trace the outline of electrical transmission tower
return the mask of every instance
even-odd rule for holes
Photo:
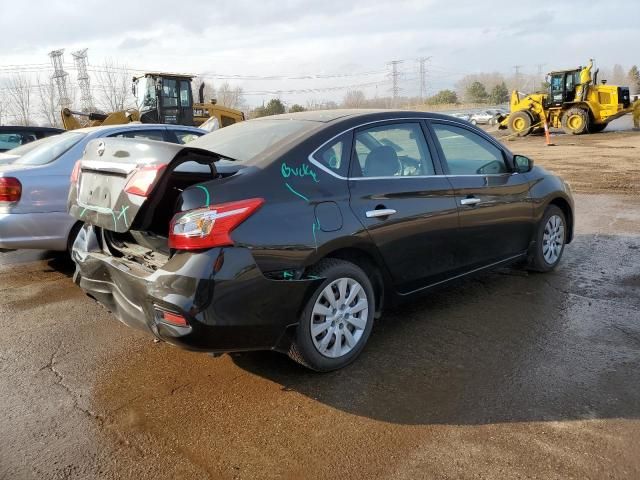
[[[519,90],[520,88],[520,69],[524,66],[522,65],[514,65],[513,67],[515,71],[515,90]]]
[[[64,49],[57,50],[54,50],[49,53],[53,66],[54,72],[51,78],[55,81],[58,91],[59,103],[62,108],[67,108],[71,106],[71,101],[68,95],[67,81],[68,79],[68,73],[64,71],[63,58]]]
[[[425,64],[429,61],[431,57],[422,57],[417,60],[419,64],[419,70],[420,92],[420,99],[421,103],[424,103],[424,98],[426,94],[426,68]]]
[[[72,53],[77,71],[77,79],[80,90],[80,95],[81,109],[85,112],[92,112],[96,109],[94,109],[90,86],[90,78],[87,69],[87,48]]]
[[[399,83],[400,73],[398,70],[398,65],[403,64],[403,60],[393,60],[387,64],[390,65],[392,70],[390,74],[392,81],[392,87],[391,92],[392,90],[393,106],[395,107],[397,103],[397,99],[400,91]]]

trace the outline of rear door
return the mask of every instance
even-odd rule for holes
[[[356,129],[349,182],[352,210],[367,230],[382,256],[398,290],[402,292],[408,292],[443,278],[446,273],[456,269],[457,261],[455,257],[455,234],[458,228],[458,214],[453,189],[446,177],[441,175],[432,159],[432,150],[427,142],[420,121],[398,121],[381,123]]]
[[[460,215],[459,258],[468,269],[496,262],[519,254],[527,250],[533,234],[533,210],[530,197],[529,175],[513,173],[508,155],[497,143],[472,129],[458,123],[434,120],[429,122],[437,147],[438,154],[449,181],[453,186]]]

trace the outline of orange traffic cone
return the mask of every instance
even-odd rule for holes
[[[549,129],[547,121],[546,116],[543,116],[544,126],[545,135],[546,141],[546,145],[549,146],[554,146],[554,145],[551,141]]]

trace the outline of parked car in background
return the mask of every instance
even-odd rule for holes
[[[64,251],[69,248],[80,226],[79,222],[68,214],[66,208],[70,177],[75,163],[81,156],[88,142],[102,138],[118,138],[145,139],[178,143],[185,143],[207,133],[197,128],[184,126],[139,124],[127,124],[80,129],[43,139],[17,148],[8,153],[5,160],[0,159],[0,249],[32,248]],[[8,155],[15,152],[19,155]]]
[[[508,113],[501,109],[488,109],[483,111],[471,114],[470,121],[473,125],[478,124],[496,125],[498,122],[498,117],[502,115],[506,115]]]
[[[4,152],[36,140],[63,133],[65,131],[58,128],[48,127],[26,126],[0,126],[0,152]]]
[[[449,115],[455,118],[471,122],[471,114],[469,113],[451,113]]]
[[[555,269],[573,234],[573,202],[568,185],[524,156],[516,155],[479,128],[448,116],[423,112],[331,110],[272,116],[243,122],[212,132],[185,147],[151,142],[91,141],[74,172],[68,202],[70,213],[83,224],[71,254],[77,266],[74,280],[91,296],[108,307],[121,321],[180,347],[211,352],[271,349],[287,353],[295,360],[317,371],[341,368],[359,356],[383,307],[466,275],[519,261],[540,272]],[[184,164],[202,164],[202,172],[183,171]]]

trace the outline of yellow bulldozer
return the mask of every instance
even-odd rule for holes
[[[534,93],[524,96],[516,91],[512,92],[510,100],[510,114],[500,120],[499,129],[508,128],[514,135],[524,136],[539,128],[544,128],[545,119],[549,127],[560,128],[569,134],[595,133],[604,130],[609,122],[631,111],[629,87],[609,85],[603,79],[599,85],[597,82],[598,70],[591,77],[591,61],[588,67],[550,72],[547,77],[548,91]]]
[[[204,83],[201,83],[199,90],[199,103],[194,103],[191,86],[193,77],[188,75],[157,72],[150,72],[133,78],[133,92],[138,109],[129,109],[110,113],[84,112],[74,111],[66,108],[61,111],[64,129],[69,130],[90,126],[122,124],[133,122],[171,124],[195,126],[200,126],[207,122],[207,129],[212,130],[230,125],[244,120],[244,115],[241,111],[217,105],[213,98],[209,103],[205,103],[204,94]]]

